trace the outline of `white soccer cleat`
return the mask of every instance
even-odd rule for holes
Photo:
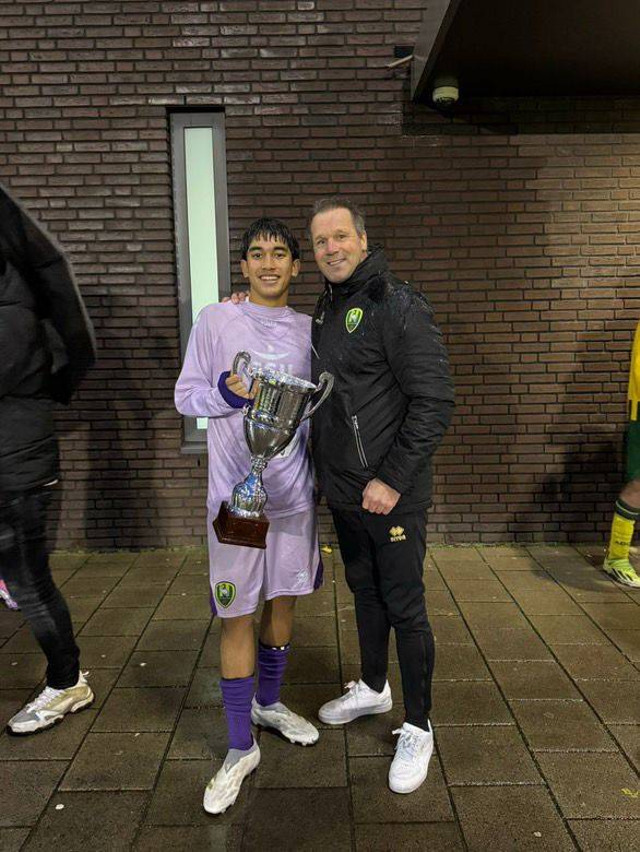
[[[293,712],[280,702],[264,707],[259,704],[254,695],[251,711],[251,720],[254,725],[277,730],[284,737],[291,742],[305,746],[315,744],[319,737],[319,732],[310,722]]]
[[[434,743],[432,730],[426,731],[409,723],[405,722],[400,729],[394,730],[393,735],[400,735],[395,748],[395,755],[390,767],[388,779],[389,787],[393,792],[406,794],[416,791],[427,778],[429,764],[433,751]]]
[[[52,726],[62,719],[68,713],[74,713],[93,704],[95,696],[86,680],[86,673],[81,672],[77,683],[73,686],[66,689],[57,689],[47,686],[37,697],[9,720],[8,728],[11,733],[18,735],[22,735],[44,730]]]
[[[393,705],[389,682],[385,682],[383,691],[378,693],[361,680],[346,683],[346,693],[340,697],[323,704],[318,713],[319,718],[323,723],[331,725],[339,725],[348,723],[361,716],[385,713],[391,710]]]
[[[221,768],[211,780],[205,790],[203,802],[204,810],[214,815],[223,813],[236,802],[242,783],[247,776],[256,769],[260,762],[260,750],[255,739],[251,748],[247,751],[242,751],[235,749],[230,749]]]

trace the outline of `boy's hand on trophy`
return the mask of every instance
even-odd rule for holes
[[[237,396],[247,399],[252,399],[256,396],[257,388],[255,381],[252,385],[251,389],[248,390],[241,377],[236,374],[232,374],[224,380],[228,389]]]

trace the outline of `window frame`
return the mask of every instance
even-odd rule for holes
[[[185,137],[185,131],[190,128],[208,128],[212,130],[215,234],[217,269],[218,301],[231,293],[227,185],[225,127],[225,116],[223,111],[190,109],[170,112],[169,117],[170,134],[172,191],[174,214],[174,235],[178,299],[181,364],[183,363],[193,322],[193,307],[189,244],[189,233]],[[183,417],[183,441],[181,447],[181,453],[206,453],[206,428],[199,428],[196,417]]]

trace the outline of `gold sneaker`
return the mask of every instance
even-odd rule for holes
[[[85,677],[86,673],[81,672],[78,681],[74,686],[64,689],[55,689],[48,686],[31,702],[9,720],[8,729],[13,734],[20,735],[29,734],[49,728],[61,720],[68,713],[74,713],[91,705],[95,697]]]

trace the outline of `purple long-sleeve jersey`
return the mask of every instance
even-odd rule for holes
[[[243,349],[251,354],[252,366],[270,367],[310,381],[311,363],[310,317],[288,308],[269,308],[246,301],[239,305],[228,303],[210,305],[201,311],[192,329],[181,373],[175,388],[175,406],[182,415],[208,418],[207,437],[209,463],[207,506],[216,513],[221,502],[230,498],[233,487],[245,478],[250,469],[250,453],[244,437],[242,410],[231,407],[218,390],[220,373],[231,370],[235,354]],[[308,447],[308,423],[304,423],[282,455],[271,460],[262,477],[268,496],[265,512],[270,519],[284,516],[313,507],[313,477]]]

